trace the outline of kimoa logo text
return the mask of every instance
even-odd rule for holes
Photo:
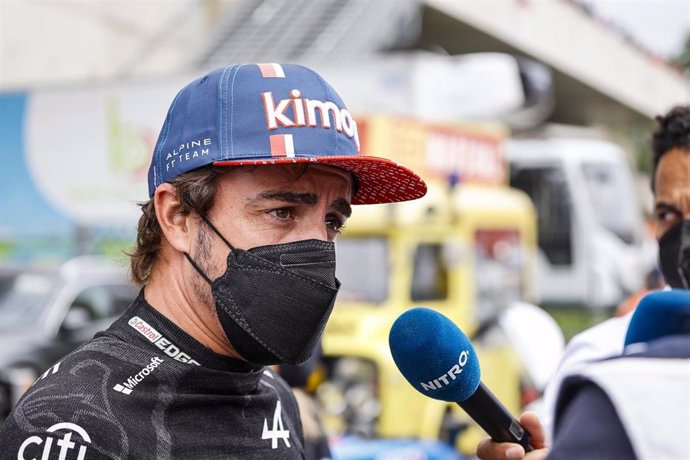
[[[178,347],[173,344],[154,328],[138,316],[133,316],[128,322],[129,325],[136,330],[166,354],[172,358],[180,362],[200,366],[199,362],[193,359],[186,353],[181,351]]]
[[[29,436],[21,445],[17,454],[17,459],[22,460],[35,459],[39,458],[43,459],[56,458],[50,456],[54,446],[59,453],[59,460],[66,460],[74,459],[79,460],[84,460],[87,450],[87,445],[91,443],[90,437],[86,431],[78,425],[68,422],[64,422],[53,425],[46,430],[47,434],[53,434],[53,436],[46,435],[44,439],[38,436]],[[56,431],[67,431],[62,438],[58,438]],[[81,440],[71,438],[75,433]],[[75,450],[75,455],[69,455],[71,450]]]
[[[348,137],[353,138],[359,151],[360,143],[358,133],[357,124],[347,109],[339,109],[335,103],[330,101],[322,101],[303,98],[300,90],[294,88],[290,93],[290,98],[279,100],[276,105],[272,92],[266,92],[262,93],[267,130],[275,130],[280,126],[285,128],[298,127],[316,127],[320,124],[316,120],[320,119],[321,128],[334,129],[339,132],[344,132]],[[285,112],[288,108],[292,108],[293,120]],[[330,114],[333,116],[333,127]]]
[[[420,381],[421,386],[425,391],[436,390],[448,385],[457,378],[457,376],[463,372],[463,368],[466,364],[469,356],[469,351],[463,350],[459,356],[458,363],[453,365],[449,370],[440,376],[432,380],[425,383]]]
[[[113,389],[117,391],[127,395],[131,394],[135,386],[142,381],[156,368],[164,361],[161,357],[157,357],[152,358],[150,363],[139,372],[128,378],[126,382],[116,384]]]

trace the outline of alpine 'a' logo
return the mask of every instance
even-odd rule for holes
[[[275,410],[271,430],[268,429],[267,420],[265,417],[263,426],[262,439],[271,439],[272,444],[271,445],[272,449],[277,449],[279,439],[282,439],[287,447],[290,447],[289,439],[290,435],[289,430],[285,430],[283,425],[281,403],[278,399]]]

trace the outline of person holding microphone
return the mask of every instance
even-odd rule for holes
[[[629,458],[631,445],[626,435],[625,427],[614,420],[611,403],[596,386],[586,389],[579,398],[579,402],[574,402],[567,408],[563,406],[563,380],[586,370],[595,361],[622,354],[628,329],[633,313],[622,317],[612,318],[577,335],[568,344],[556,373],[547,387],[544,398],[544,419],[540,421],[535,413],[524,413],[519,420],[531,434],[533,438],[544,439],[546,433],[552,439],[551,452],[545,447],[526,453],[518,444],[494,442],[487,438],[478,445],[477,456],[482,460],[516,459],[568,458]],[[656,222],[660,269],[668,286],[677,289],[690,289],[690,106],[676,106],[664,115],[656,118],[658,125],[652,137],[653,160],[652,189],[655,201],[654,218]],[[587,416],[589,421],[583,426],[577,422],[577,435],[567,422],[578,421]]]

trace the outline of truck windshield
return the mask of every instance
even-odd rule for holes
[[[337,297],[339,302],[364,302],[381,303],[388,298],[389,252],[387,241],[384,237],[346,237],[340,236],[336,244],[336,276],[342,283]]]
[[[510,184],[528,194],[534,203],[537,212],[538,222],[538,245],[552,265],[567,265],[572,263],[572,226],[571,221],[572,205],[569,188],[562,170],[555,166],[540,166],[536,167],[515,165],[511,165],[510,174]]]
[[[56,282],[55,277],[44,273],[6,273],[0,274],[0,331],[11,331],[35,324],[48,304],[51,295]]]
[[[627,244],[633,244],[635,239],[636,220],[640,217],[636,214],[634,188],[629,176],[620,166],[612,163],[598,162],[582,163],[582,170],[589,192],[590,202],[597,220],[602,226],[616,235]]]

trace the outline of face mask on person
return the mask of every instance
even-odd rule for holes
[[[673,288],[686,289],[690,289],[690,220],[683,220],[670,228],[659,240],[659,251],[660,269],[667,283]]]
[[[203,220],[225,243],[231,250],[227,258],[227,268],[224,274],[212,282],[186,252],[185,255],[196,270],[211,286],[217,314],[226,336],[239,354],[249,362],[260,364],[298,364],[307,360],[313,353],[332,310],[340,284],[335,275],[335,246],[333,242],[312,239],[283,244],[270,245],[244,250],[236,248],[227,241],[209,221]]]

